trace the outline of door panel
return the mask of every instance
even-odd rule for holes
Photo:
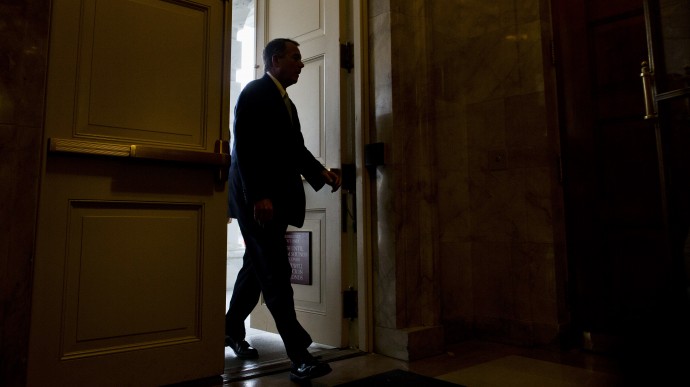
[[[199,317],[196,307],[200,304],[202,256],[199,234],[203,212],[200,205],[176,204],[71,200],[68,207],[68,242],[64,273],[65,298],[63,358],[77,357],[103,349],[124,348],[165,341],[199,339],[200,334]],[[179,252],[188,258],[184,260],[169,260]],[[165,233],[151,233],[146,230],[165,230]]]
[[[296,40],[301,43],[313,39],[318,39],[322,37],[326,34],[326,30],[333,27],[330,25],[326,25],[325,14],[328,10],[323,7],[327,7],[331,8],[332,4],[323,0],[297,0],[287,3],[280,0],[268,0],[266,3],[267,17],[266,29],[269,37],[268,41],[273,38],[280,37],[289,37]]]
[[[298,108],[300,122],[306,146],[312,153],[322,164],[326,165],[326,144],[325,140],[326,136],[326,126],[323,120],[323,103],[326,97],[324,94],[324,75],[325,65],[323,56],[319,56],[315,58],[304,58],[305,65],[300,74],[299,82],[289,88],[289,93],[290,97],[295,103]]]
[[[171,3],[153,0],[138,2],[132,1],[101,0],[84,3],[80,38],[81,44],[78,81],[79,89],[77,135],[90,135],[185,144],[191,146],[203,146],[207,113],[218,114],[217,105],[214,112],[206,112],[205,96],[209,93],[209,87],[216,91],[221,84],[218,72],[209,73],[205,61],[209,59],[218,63],[218,58],[209,57],[211,27],[222,28],[210,23],[208,10],[191,2]],[[206,83],[211,74],[216,82]]]
[[[307,148],[328,168],[340,168],[340,119],[339,16],[339,2],[324,0],[298,1],[265,1],[265,8],[259,8],[259,24],[257,31],[266,31],[265,37],[257,39],[257,47],[263,47],[271,38],[288,37],[299,42],[304,64],[298,83],[288,88],[288,93],[297,108]],[[345,339],[342,331],[341,276],[341,223],[340,192],[332,193],[327,185],[317,193],[305,182],[307,205],[305,224],[300,230],[311,232],[311,271],[313,280],[310,285],[293,284],[298,319],[316,342],[327,345],[342,346]],[[273,320],[265,305],[261,300],[259,305],[253,312],[250,319],[252,327],[276,332]],[[298,230],[291,227],[287,232]]]
[[[223,374],[223,322],[225,287],[226,190],[218,170],[226,169],[227,156],[218,144],[229,121],[223,115],[224,82],[225,1],[217,0],[190,2],[93,0],[53,2],[47,88],[44,165],[41,181],[28,366],[28,385],[161,385]]]
[[[65,67],[65,74],[55,78],[53,93],[64,94],[63,88],[74,91],[74,97],[53,102],[54,110],[74,110],[76,118],[65,113],[62,122],[54,127],[52,135],[59,137],[97,137],[149,143],[177,145],[203,149],[207,147],[207,131],[212,130],[214,140],[218,136],[221,105],[209,104],[209,98],[220,95],[222,83],[221,62],[223,53],[217,42],[211,43],[210,38],[223,35],[222,13],[190,2],[98,0],[60,4],[53,10],[56,20],[68,19],[51,30],[51,46],[66,54],[50,56],[51,67]]]

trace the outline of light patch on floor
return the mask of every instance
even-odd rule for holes
[[[462,385],[474,387],[532,387],[536,386],[545,387],[578,387],[582,386],[595,387],[608,387],[617,385],[621,382],[617,377],[605,373],[519,356],[508,356],[491,361],[442,375],[436,378]]]

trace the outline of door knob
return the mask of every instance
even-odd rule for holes
[[[654,104],[653,90],[652,85],[653,78],[653,74],[650,70],[647,62],[643,61],[641,64],[641,73],[640,75],[642,79],[643,92],[645,108],[645,119],[652,119],[657,117],[657,115]]]

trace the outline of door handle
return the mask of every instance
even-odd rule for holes
[[[652,84],[653,78],[653,74],[650,70],[647,62],[643,61],[641,64],[641,73],[640,75],[642,80],[643,92],[645,108],[645,114],[644,119],[652,119],[657,117],[657,113],[655,109]]]
[[[104,143],[90,141],[67,139],[49,138],[49,151],[52,153],[68,153],[98,155],[116,157],[124,157],[140,159],[156,160],[225,167],[229,166],[230,156],[227,152],[227,146],[218,143],[226,142],[218,139],[214,153],[207,152],[173,149],[144,145],[135,145]]]
[[[213,153],[208,152],[173,149],[144,145],[106,143],[91,141],[55,138],[50,138],[48,149],[50,153],[65,153],[134,158],[135,159],[154,160],[217,167],[216,179],[219,183],[227,181],[228,173],[228,168],[230,164],[229,143],[224,140],[216,140]]]

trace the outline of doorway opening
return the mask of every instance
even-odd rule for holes
[[[230,116],[231,127],[234,121],[234,107],[241,90],[251,81],[255,79],[256,69],[255,37],[256,23],[255,0],[232,0],[231,60],[230,99],[231,103]],[[227,269],[226,292],[226,311],[229,304],[236,277],[242,265],[242,259],[245,250],[245,246],[237,221],[230,221],[227,226]],[[232,126],[230,132],[230,146],[233,146]]]
[[[233,146],[232,125],[234,121],[234,106],[241,91],[248,83],[256,78],[256,71],[258,67],[256,63],[256,7],[255,0],[232,0],[232,9],[231,41],[230,108],[230,146]],[[236,358],[229,348],[225,347],[225,377],[230,379],[237,378],[241,379],[263,372],[266,366],[284,360],[285,356],[282,341],[278,335],[273,333],[250,328],[250,315],[245,322],[247,331],[247,339],[251,344],[259,349],[261,355],[260,359],[249,361]],[[245,246],[237,220],[229,220],[227,227],[227,234],[226,310],[228,309],[237,275],[242,266]]]
[[[241,90],[250,82],[260,76],[259,52],[257,54],[257,7],[256,0],[232,0],[232,7],[230,72],[230,124],[234,123],[234,108]],[[260,355],[258,359],[247,360],[237,359],[230,348],[225,347],[225,381],[242,380],[288,368],[290,363],[285,352],[282,340],[278,334],[250,327],[251,315],[245,322],[247,333],[247,341],[259,351]],[[227,229],[226,311],[229,305],[237,275],[242,265],[245,245],[236,220],[228,221]],[[309,349],[315,356],[325,361],[359,354],[357,352],[314,343]],[[230,132],[230,145],[232,150],[233,143],[232,126]]]

